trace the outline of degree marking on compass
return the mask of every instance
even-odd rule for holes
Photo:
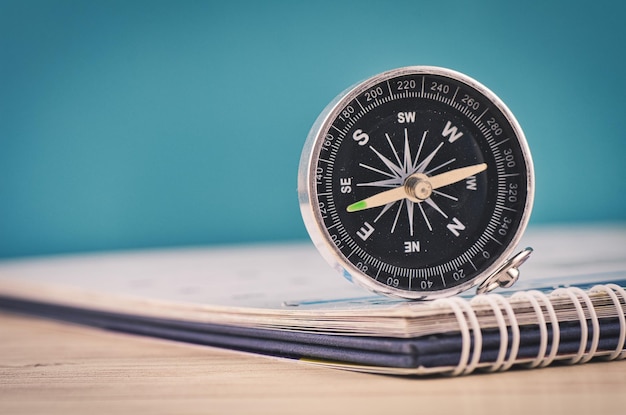
[[[346,256],[346,259],[348,259],[354,254],[357,249],[360,249],[358,248],[359,247],[355,248]]]
[[[487,237],[491,239],[497,243],[501,246],[502,244],[501,242],[494,238],[491,234],[487,234]]]
[[[476,272],[477,270],[477,268],[471,259],[468,259],[468,261],[472,267],[473,267]]]
[[[421,91],[422,96],[424,93],[424,92],[425,76],[422,76]]]
[[[365,109],[358,99],[359,98],[355,98],[355,100],[358,104],[363,112],[367,111]]]
[[[388,79],[386,82],[389,90],[390,96],[393,97],[394,95],[391,88],[389,81]]]
[[[318,160],[322,162],[324,162],[328,164],[334,164],[330,161],[325,159],[319,158]]]
[[[444,287],[445,289],[446,285],[446,284],[443,272],[440,272],[441,279]]]
[[[504,174],[499,177],[503,178],[519,176],[521,174],[519,173],[511,173],[507,174]]]
[[[478,122],[482,117],[489,109],[489,107],[488,107],[480,114],[481,115],[477,117],[479,118],[476,118],[475,122]]]
[[[451,106],[453,102],[454,104],[454,101],[460,88],[458,85],[453,96],[451,99]]]
[[[509,138],[507,138],[493,145],[495,146],[492,147],[497,147],[506,142],[510,140],[510,136]]]
[[[333,125],[330,126],[340,133],[342,133],[344,132],[335,126]]]

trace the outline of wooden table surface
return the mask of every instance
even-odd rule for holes
[[[578,366],[558,366],[535,370],[518,370],[495,374],[481,374],[455,378],[410,378],[364,374],[316,367],[302,363],[162,340],[115,333],[46,320],[0,313],[0,414],[106,414],[207,413],[233,414],[244,413],[294,414],[350,413],[355,414],[432,413],[529,414],[547,413],[588,414],[626,414],[626,362],[595,362]]]

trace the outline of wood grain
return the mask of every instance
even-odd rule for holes
[[[131,413],[138,414],[177,413],[208,413],[231,414],[244,413],[297,414],[348,413],[360,414],[429,413],[531,414],[535,413],[600,414],[624,414],[626,406],[626,362],[595,362],[579,366],[559,366],[536,370],[517,370],[496,374],[482,374],[456,378],[409,378],[362,374],[316,367],[303,363],[104,331],[61,323],[0,313],[0,414],[70,414]]]

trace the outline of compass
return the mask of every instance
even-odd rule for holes
[[[348,279],[378,293],[413,299],[430,299],[453,295],[477,285],[479,293],[513,284],[519,275],[518,268],[530,254],[530,247],[510,258],[528,222],[532,206],[534,180],[531,156],[524,134],[512,113],[496,95],[474,79],[453,70],[438,67],[415,66],[391,70],[372,77],[349,88],[333,100],[318,117],[307,138],[300,162],[298,183],[299,201],[304,222],[313,242],[326,260]]]

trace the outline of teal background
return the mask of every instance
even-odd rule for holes
[[[387,69],[409,65],[439,65],[465,72],[489,87],[507,103],[525,130],[535,161],[537,188],[532,224],[626,220],[626,139],[624,135],[626,88],[624,73],[626,35],[625,2],[373,1],[246,2],[232,0],[215,2],[133,1],[0,1],[0,258],[70,252],[307,238],[297,203],[296,178],[301,147],[315,117],[334,96],[353,83]]]

